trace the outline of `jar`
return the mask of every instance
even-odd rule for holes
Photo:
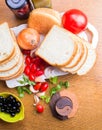
[[[27,19],[29,16],[30,11],[31,13],[32,8],[28,0],[5,0],[5,1],[7,5],[13,12],[18,18],[23,19]]]
[[[52,6],[51,0],[32,0],[33,4],[34,4],[34,8],[43,8],[41,7],[47,8],[51,8]]]

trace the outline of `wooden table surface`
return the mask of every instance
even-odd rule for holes
[[[76,94],[79,104],[79,108],[74,118],[65,121],[61,121],[53,117],[48,104],[44,104],[45,108],[45,109],[44,113],[40,114],[36,113],[32,104],[33,104],[33,95],[30,96],[26,94],[24,98],[21,99],[24,104],[25,108],[25,116],[24,120],[13,124],[7,123],[1,120],[0,121],[0,130],[15,130],[13,129],[20,130],[71,130],[102,130],[102,35],[102,6],[102,0],[52,0],[52,7],[58,11],[61,12],[66,11],[72,8],[76,8],[81,10],[87,15],[89,22],[95,26],[99,33],[99,41],[97,49],[97,61],[94,67],[90,72],[83,76],[73,75],[69,75],[60,77],[59,80],[63,80],[63,81],[67,80],[70,82],[70,86],[69,90]],[[25,21],[16,19],[13,13],[9,10],[7,6],[5,5],[4,0],[0,0],[0,23],[4,22],[8,22],[10,27],[13,27],[21,24],[27,22]],[[5,82],[0,81],[0,92],[7,91],[11,92],[17,95],[17,93],[16,89],[9,89],[5,84]]]

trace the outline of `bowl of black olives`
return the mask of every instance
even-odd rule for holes
[[[0,119],[1,119],[7,122],[14,123],[12,122],[17,122],[24,119],[24,106],[21,100],[15,95],[11,93],[7,92],[4,92],[0,93]]]

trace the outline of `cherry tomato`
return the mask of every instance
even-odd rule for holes
[[[32,64],[31,67],[31,72],[35,72],[37,70],[37,66],[34,64]]]
[[[42,92],[46,91],[48,87],[48,83],[47,82],[43,82],[41,85],[40,90]]]
[[[34,73],[30,72],[29,75],[29,80],[34,81],[35,80],[35,76]]]
[[[31,57],[30,56],[26,56],[25,61],[25,62],[28,66],[31,62]]]
[[[62,24],[64,28],[70,31],[75,34],[77,34],[85,29],[87,25],[88,20],[87,19],[86,15],[81,11],[77,9],[72,9],[70,10],[65,12],[63,16],[62,17]]]
[[[44,72],[45,71],[41,70],[38,69],[35,74],[35,76],[40,76],[44,74]]]
[[[30,65],[26,65],[28,66],[25,66],[24,73],[28,76],[30,72]]]
[[[36,107],[37,112],[42,113],[44,111],[44,107],[40,104],[39,103]]]
[[[34,84],[34,89],[37,90],[39,90],[41,86],[42,83],[41,82],[37,82],[35,86]]]

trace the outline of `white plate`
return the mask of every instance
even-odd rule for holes
[[[43,80],[47,79],[51,77],[64,75],[68,74],[68,72],[64,72],[60,70],[57,68],[50,66],[46,68],[45,71],[44,75],[40,76],[41,77],[36,80],[45,81]],[[86,29],[90,31],[92,34],[92,41],[91,39],[92,43],[91,44],[94,49],[97,47],[98,41],[98,33],[94,26],[89,23],[88,24]],[[6,81],[6,83],[9,88],[13,88],[19,86],[20,85],[21,87],[21,84],[20,84],[16,81],[22,79],[22,76],[19,77],[15,79],[9,80]],[[17,36],[20,31],[25,28],[27,28],[27,24],[23,24],[16,27],[12,28],[11,28],[14,32],[16,36]],[[86,31],[84,31],[80,33],[79,32],[78,36],[86,40],[87,41],[88,41],[88,37],[87,36]],[[42,34],[40,37],[40,41],[39,45],[41,43],[44,38],[44,37]]]

